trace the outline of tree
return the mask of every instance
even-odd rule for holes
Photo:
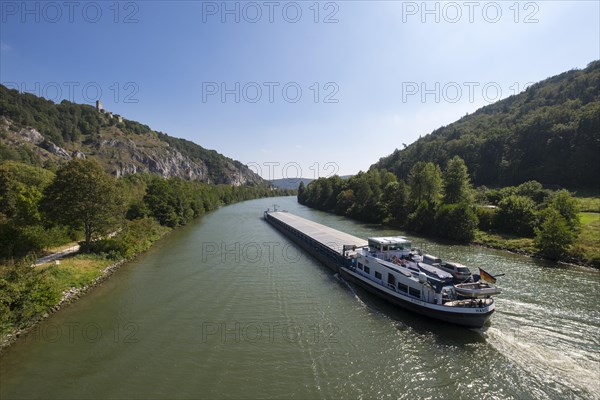
[[[528,181],[521,184],[514,188],[515,194],[522,196],[526,196],[530,198],[537,203],[542,203],[547,196],[549,195],[550,191],[543,188],[542,184],[534,180],[532,181]]]
[[[531,234],[535,216],[534,208],[535,204],[530,198],[522,196],[511,195],[500,201],[498,210],[496,214],[496,225],[504,231],[508,233],[513,233],[527,236]]]
[[[535,244],[539,252],[544,256],[553,259],[558,259],[565,254],[569,247],[575,239],[575,233],[570,229],[566,220],[556,209],[549,209],[545,219],[540,228],[535,228]]]
[[[449,204],[441,205],[436,212],[435,221],[436,230],[439,235],[456,241],[467,242],[471,241],[474,237],[477,226],[479,221],[471,206],[465,203],[458,204]]]
[[[39,168],[16,162],[8,161],[0,165],[0,214],[8,218],[15,224],[21,227],[27,225],[39,223],[41,218],[38,207],[44,189],[52,182],[54,175],[52,172]]]
[[[435,218],[435,207],[433,206],[424,199],[417,207],[414,212],[408,215],[407,220],[406,228],[413,231],[426,233],[432,231],[434,226]]]
[[[354,193],[352,189],[348,189],[343,191],[337,196],[335,210],[336,214],[343,215],[348,215],[350,209],[355,202],[355,198]]]
[[[572,197],[568,191],[563,189],[556,192],[550,204],[550,207],[556,210],[565,220],[570,229],[578,233],[581,223],[578,214],[579,210],[579,206],[575,198]]]
[[[408,212],[407,208],[408,198],[408,189],[405,183],[402,180],[398,182],[397,181],[389,182],[384,188],[382,199],[383,206],[385,213],[386,222],[393,222],[400,223],[405,222]]]
[[[303,204],[305,204],[306,200],[306,189],[303,181],[300,181],[298,188],[298,192],[297,199],[298,203]]]
[[[59,169],[53,182],[46,188],[42,202],[42,208],[49,219],[61,224],[77,229],[83,228],[85,232],[85,247],[89,247],[91,240],[95,237],[109,233],[121,219],[124,213],[120,193],[117,188],[115,178],[105,173],[96,161],[74,159]]]
[[[178,200],[174,191],[173,187],[169,184],[167,180],[157,177],[148,185],[147,192],[144,197],[144,201],[150,211],[150,214],[162,225],[172,227],[176,227],[180,222],[177,211]]]
[[[439,198],[442,186],[441,170],[438,166],[430,162],[426,163],[422,162],[417,162],[411,170],[409,177],[410,195],[412,203],[416,207],[420,205],[422,201],[426,201],[432,205],[436,204]]]
[[[472,190],[467,167],[463,159],[458,156],[456,156],[448,161],[443,178],[443,202],[446,204],[453,204],[463,202],[470,202],[472,197]]]

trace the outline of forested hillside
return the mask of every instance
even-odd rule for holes
[[[499,186],[514,185],[535,179],[545,185],[556,185],[569,188],[588,188],[597,189],[600,172],[600,78],[600,61],[594,61],[582,70],[572,70],[547,79],[531,86],[524,92],[480,109],[447,126],[438,129],[401,150],[396,149],[393,153],[372,166],[373,169],[383,169],[393,172],[401,179],[407,179],[411,168],[419,161],[431,162],[437,165],[445,165],[453,157],[457,155],[464,159],[475,185]]]
[[[59,104],[27,93],[20,93],[0,85],[0,161],[12,160],[55,169],[68,160],[74,158],[92,158],[99,162],[107,171],[117,176],[121,176],[142,172],[156,173],[166,178],[179,177],[188,180],[196,180],[209,183],[241,185],[246,184],[268,185],[262,178],[239,162],[224,156],[213,150],[206,149],[190,141],[169,136],[140,123],[122,118],[107,111],[98,111],[95,107],[63,101]]]

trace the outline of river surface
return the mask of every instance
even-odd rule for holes
[[[347,283],[305,254],[261,218],[264,210],[275,201],[285,210],[361,237],[403,233],[357,222],[299,206],[294,197],[255,200],[225,207],[170,235],[138,259],[123,266],[112,278],[74,304],[53,315],[0,355],[0,399],[98,399],[102,398],[157,399],[217,398],[234,399],[272,398],[311,399],[326,398],[543,399],[600,398],[599,272],[587,269],[556,264],[480,247],[450,245],[409,235],[414,244],[431,253],[472,266],[482,265],[489,272],[507,274],[498,281],[504,291],[497,299],[497,310],[487,327],[479,331],[451,326],[399,310]]]

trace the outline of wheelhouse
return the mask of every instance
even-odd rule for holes
[[[386,261],[390,261],[396,258],[402,258],[408,256],[411,250],[411,242],[404,237],[397,236],[395,237],[374,237],[368,238],[368,250],[371,255]]]

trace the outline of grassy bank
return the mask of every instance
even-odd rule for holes
[[[600,268],[600,213],[596,212],[583,212],[579,214],[582,225],[581,226],[581,231],[576,241],[569,251],[569,255],[575,259],[582,260],[585,264],[592,265],[597,268]]]
[[[126,260],[130,260],[150,248],[152,244],[172,230],[162,226],[152,219],[142,219],[134,221],[129,221],[124,229],[112,238],[94,242],[93,254],[78,254],[53,262],[32,266],[34,259],[29,259],[0,266],[0,348],[8,345],[21,333],[74,299],[87,290],[101,282]]]
[[[581,223],[581,229],[575,241],[569,249],[564,261],[592,267],[600,269],[600,213],[596,212],[580,212],[579,216]],[[494,232],[485,232],[477,230],[475,236],[474,243],[488,247],[507,250],[512,252],[530,255],[537,255],[537,250],[534,245],[534,239],[530,237],[520,237]],[[596,204],[600,203],[600,199],[586,199],[592,208],[586,209],[594,209]]]

